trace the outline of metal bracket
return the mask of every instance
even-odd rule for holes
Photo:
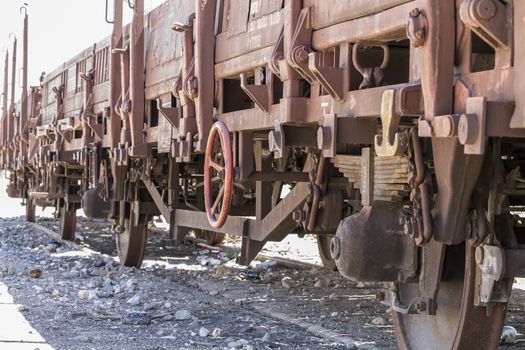
[[[285,136],[283,128],[281,124],[276,120],[275,130],[269,132],[268,140],[270,152],[274,152],[274,158],[278,159],[282,157],[284,153],[285,141]]]
[[[280,70],[280,63],[284,58],[284,29],[280,34],[271,56],[268,62],[268,66],[272,73],[276,76],[281,80],[284,80],[283,76]]]
[[[157,99],[157,106],[158,110],[162,116],[164,116],[171,126],[177,129],[179,128],[179,118],[182,114],[180,108],[166,108],[162,106],[162,102],[161,99]]]
[[[479,291],[480,295],[479,295],[481,303],[486,303],[490,302],[494,287],[495,282],[499,281],[503,277],[505,269],[505,254],[503,249],[499,246],[483,245],[476,248],[475,256],[476,262],[481,271],[481,283]]]
[[[312,30],[311,23],[311,7],[307,7],[301,10],[290,48],[286,58],[289,64],[306,80],[310,83],[315,82],[315,77],[310,71],[308,65],[309,58],[308,55],[312,52],[311,45]]]
[[[245,73],[240,73],[240,86],[242,89],[255,104],[261,109],[267,113],[269,112],[270,104],[270,90],[268,86],[264,84],[262,85],[250,85],[247,81],[247,77]]]
[[[464,24],[478,35],[491,46],[496,49],[509,47],[508,24],[507,8],[501,1],[493,0],[464,0],[460,8],[460,17]]]
[[[467,98],[466,113],[461,116],[458,127],[458,135],[460,143],[464,146],[464,153],[467,154],[480,155],[484,154],[488,137],[486,134],[486,98],[484,97]]]
[[[402,133],[397,132],[401,116],[395,113],[394,102],[395,90],[384,90],[382,98],[381,115],[383,135],[375,135],[375,151],[377,155],[381,157],[392,156],[398,156],[402,154],[407,145],[407,135]]]
[[[346,69],[339,67],[323,67],[320,63],[320,57],[319,53],[315,52],[311,52],[308,56],[308,67],[316,79],[327,92],[335,99],[340,101],[344,99],[344,82],[345,73]]]

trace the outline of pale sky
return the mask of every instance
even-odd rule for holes
[[[12,42],[9,38],[9,33],[14,33],[18,37],[17,59],[17,96],[21,91],[21,80],[23,25],[23,16],[19,11],[20,7],[27,3],[29,18],[29,63],[28,76],[30,85],[36,85],[42,71],[50,72],[64,62],[111,33],[112,25],[105,23],[105,0],[0,0],[0,91],[3,87],[3,76],[5,56],[6,47],[12,55]],[[161,4],[164,0],[145,0],[145,9],[148,11]],[[131,17],[131,11],[125,4],[126,23]],[[112,4],[113,0],[107,0]]]

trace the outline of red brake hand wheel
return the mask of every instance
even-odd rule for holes
[[[204,192],[205,206],[208,220],[211,226],[217,229],[223,226],[228,216],[230,208],[233,186],[233,158],[229,132],[227,127],[223,122],[219,121],[212,126],[208,139],[205,156],[204,167]],[[214,182],[220,182],[219,190],[214,200]],[[219,139],[219,147],[218,152],[214,152],[217,135]],[[215,156],[219,154],[222,156],[218,161]]]

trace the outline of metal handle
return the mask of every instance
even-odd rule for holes
[[[381,48],[384,53],[383,60],[379,68],[383,70],[388,66],[390,58],[390,51],[388,45],[381,43],[369,43],[358,41],[354,45],[352,52],[352,59],[355,67],[357,71],[363,75],[365,74],[365,67],[360,64],[358,57],[358,52],[360,48],[367,47],[374,47]]]
[[[111,24],[115,23],[114,22],[114,19],[110,21],[108,18],[108,8],[109,8],[108,4],[109,0],[106,0],[105,5],[105,19],[106,23]]]

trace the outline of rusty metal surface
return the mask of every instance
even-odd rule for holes
[[[337,233],[331,244],[331,251],[339,271],[346,277],[360,281],[405,282],[415,275],[417,258],[416,247],[413,241],[404,234],[402,225],[400,225],[400,218],[403,214],[401,206],[391,205],[376,205],[374,206],[366,206],[358,213],[343,220],[337,229]]]
[[[523,45],[519,39],[524,27],[522,3],[491,0],[220,0],[168,0],[145,15],[143,0],[132,3],[114,0],[113,32],[42,77],[40,86],[28,87],[26,68],[30,51],[27,12],[24,16],[22,98],[15,101],[17,38],[5,56],[0,144],[0,167],[9,173],[8,195],[25,198],[29,204],[66,208],[69,228],[76,210],[83,206],[87,214],[111,218],[122,263],[140,267],[144,254],[147,223],[153,215],[163,215],[170,224],[170,234],[180,242],[191,228],[242,236],[241,263],[249,264],[268,240],[280,240],[290,233],[331,235],[340,222],[345,232],[340,267],[343,273],[357,279],[398,281],[401,290],[408,290],[406,306],[392,298],[396,310],[423,313],[434,320],[413,329],[398,319],[397,330],[403,348],[416,348],[421,339],[437,337],[439,332],[456,343],[441,343],[447,348],[460,348],[475,336],[468,324],[481,318],[464,298],[481,293],[470,280],[473,272],[469,269],[462,283],[440,285],[443,271],[458,268],[442,257],[447,246],[498,238],[492,219],[501,212],[513,210],[523,203],[522,179],[524,126]],[[504,299],[496,304],[488,292],[489,308],[500,310],[481,322],[496,326],[484,339],[494,340],[504,311]],[[463,315],[451,312],[444,318],[436,313],[436,304],[462,305]],[[521,252],[509,252],[510,272],[520,273]],[[420,338],[405,337],[408,328],[426,333]],[[131,24],[123,24],[125,10],[134,13]],[[220,125],[220,148],[214,141],[217,131]],[[224,179],[225,186],[213,186]],[[28,207],[28,219],[35,214]]]

